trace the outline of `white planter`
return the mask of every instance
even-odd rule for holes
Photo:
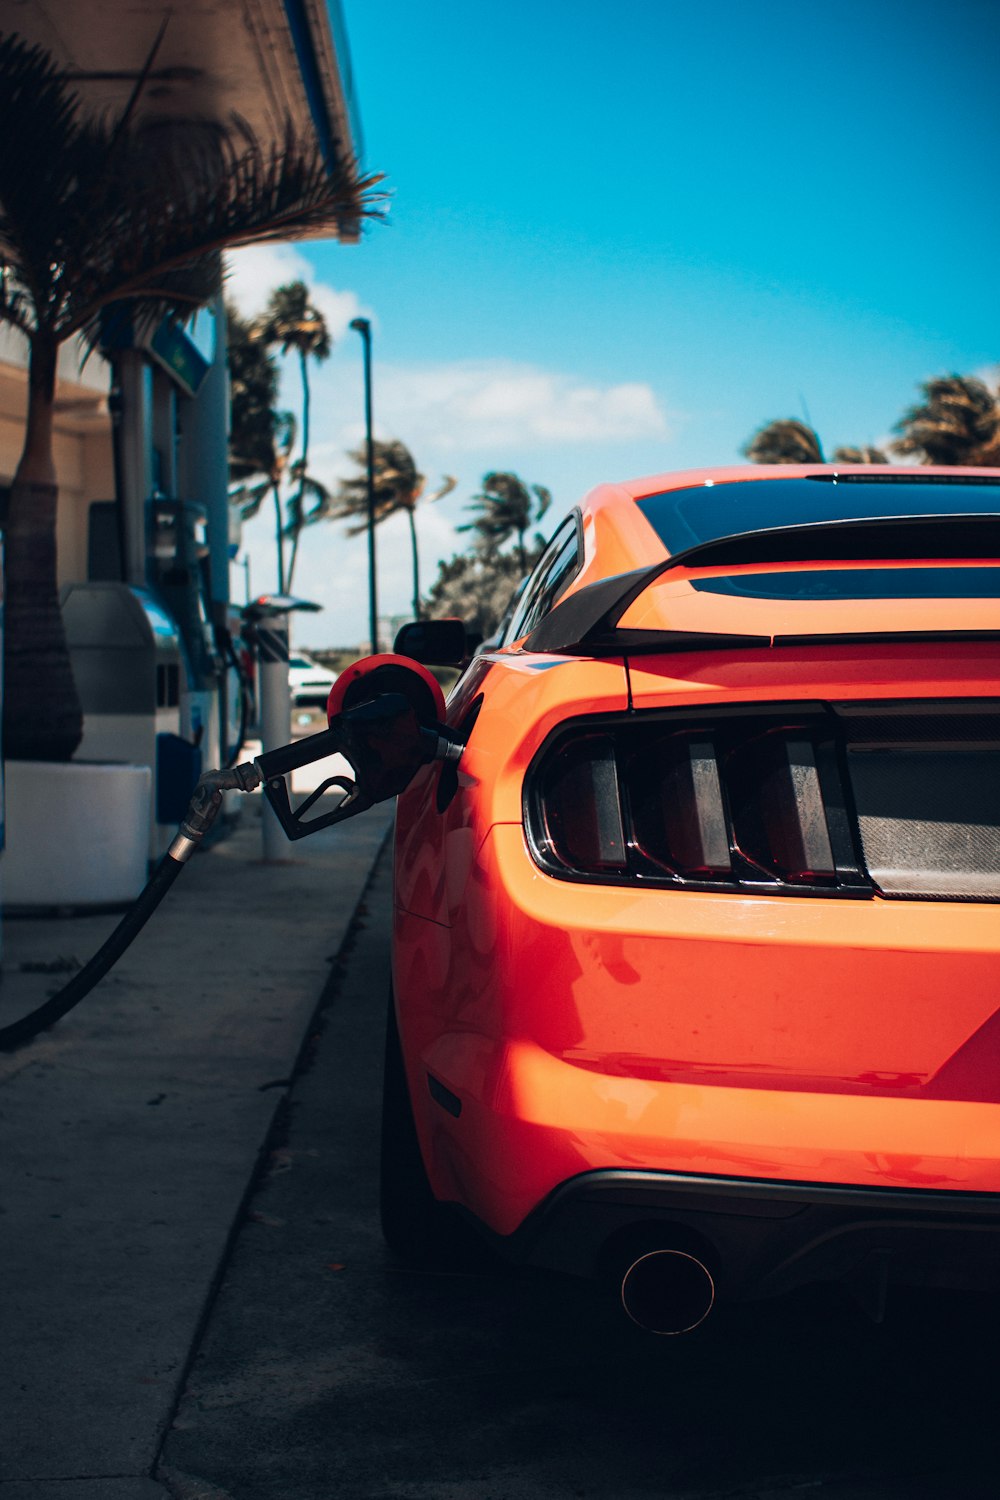
[[[148,866],[151,772],[148,766],[95,762],[6,762],[6,847],[3,859],[3,897],[5,909],[125,905],[132,901],[146,883]]]

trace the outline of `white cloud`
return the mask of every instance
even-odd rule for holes
[[[295,640],[303,647],[354,646],[365,637],[368,613],[367,537],[348,537],[345,526],[325,523],[304,530],[293,582],[294,594],[321,603],[323,613],[294,615],[292,628]],[[376,532],[379,615],[410,617],[413,586],[411,548],[408,521],[400,514],[380,525]],[[464,542],[442,508],[432,504],[418,507],[417,517],[421,591],[425,594],[436,575],[438,559],[453,554]],[[244,526],[242,555],[250,560],[252,593],[271,591],[277,586],[273,514],[269,501],[259,515]],[[234,570],[234,597],[242,601],[245,584],[239,570]]]
[[[603,386],[525,362],[496,359],[406,366],[378,361],[378,427],[383,433],[412,433],[415,442],[435,446],[444,452],[472,452],[478,449],[527,448],[545,445],[609,443],[670,437],[668,418],[651,386],[641,381]],[[261,312],[273,288],[292,280],[304,280],[328,323],[335,344],[343,339],[353,318],[369,314],[354,291],[317,280],[311,263],[294,244],[249,246],[228,255],[227,294],[245,317]],[[318,370],[312,380],[317,391],[325,384]]]
[[[416,364],[388,363],[375,339],[375,425],[377,436],[403,438],[411,447],[432,489],[445,472],[459,476],[459,489],[439,505],[421,505],[417,512],[422,588],[426,594],[440,560],[468,544],[455,528],[465,518],[463,506],[487,469],[532,465],[535,450],[545,455],[545,473],[523,472],[556,490],[557,507],[587,486],[574,478],[565,493],[559,483],[560,448],[572,469],[577,449],[669,439],[682,416],[665,410],[652,386],[636,381],[602,384],[524,361],[493,359]],[[361,341],[346,328],[353,317],[368,314],[355,293],[316,279],[312,266],[295,245],[253,246],[230,255],[228,294],[245,316],[261,312],[272,289],[291,280],[304,280],[328,321],[336,346],[330,360],[311,369],[312,415],[310,470],[330,487],[354,468],[346,453],[364,440]],[[295,616],[294,631],[301,645],[349,645],[364,637],[367,618],[367,561],[365,536],[349,538],[343,524],[320,524],[303,533],[293,590],[324,605],[322,614]],[[377,528],[380,614],[409,614],[412,594],[410,543],[406,518],[399,515]],[[269,502],[244,529],[242,555],[250,560],[253,592],[275,588],[274,516]],[[297,365],[286,360],[280,401],[297,412],[301,401]],[[243,580],[236,580],[234,590],[242,598]]]
[[[314,302],[324,317],[332,339],[336,342],[347,334],[350,322],[357,317],[366,313],[355,292],[349,290],[339,291],[324,283],[317,283],[311,287]],[[357,338],[357,334],[351,333],[350,338]]]
[[[382,365],[379,372],[379,406],[384,426],[415,433],[444,450],[469,451],[485,447],[626,441],[668,435],[668,419],[649,384],[634,382],[601,387],[526,363],[496,360],[459,362],[418,367]]]
[[[226,254],[226,294],[243,316],[249,317],[262,309],[271,291],[280,284],[299,279],[309,282],[312,276],[312,266],[295,246],[290,244],[262,244],[242,248]]]
[[[313,266],[294,244],[264,244],[242,248],[226,256],[227,267],[226,294],[245,318],[262,312],[271,292],[278,286],[297,280],[304,281],[310,289],[314,301],[326,320],[332,338],[336,341],[344,336],[352,319],[365,313],[356,293],[350,290],[338,290],[328,283],[316,280]]]

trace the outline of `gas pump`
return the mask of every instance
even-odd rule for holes
[[[184,650],[187,679],[181,690],[181,735],[197,746],[221,743],[219,729],[219,683],[225,667],[215,637],[211,619],[208,568],[209,551],[206,508],[193,502],[170,499],[157,495],[150,501],[149,523],[151,530],[150,564],[152,589],[178,626]]]
[[[140,895],[102,947],[74,977],[35,1011],[0,1030],[0,1050],[11,1051],[62,1017],[88,994],[134,940],[214,823],[227,792],[251,792],[260,787],[287,839],[298,840],[357,815],[405,790],[419,769],[437,759],[458,766],[465,740],[444,723],[445,705],[441,687],[426,667],[405,656],[382,654],[363,659],[341,674],[329,697],[327,730],[263,752],[256,759],[225,769],[209,771],[200,778],[176,836]],[[298,806],[293,808],[288,778],[295,768],[324,760],[335,753],[344,756],[351,775],[332,774]],[[316,810],[321,798],[331,790],[344,794],[328,811]]]
[[[289,615],[294,612],[318,612],[322,607],[314,602],[288,595],[260,595],[244,608],[243,615],[247,637],[254,648],[257,666],[258,706],[262,742],[265,752],[283,746],[289,734],[291,715],[288,668],[289,660]],[[280,859],[283,851],[281,827],[269,813],[265,813],[262,824],[263,858],[269,863]],[[308,760],[295,763],[308,764]]]

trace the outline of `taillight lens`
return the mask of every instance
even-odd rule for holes
[[[542,804],[546,843],[554,850],[558,849],[572,867],[599,872],[625,872],[627,863],[620,797],[613,739],[606,735],[589,735],[570,741],[548,767]]]
[[[682,710],[647,711],[567,723],[539,752],[525,780],[525,827],[533,856],[542,868],[563,878],[713,890],[907,899],[1000,901],[1000,714],[991,699],[875,704],[728,705],[707,718]]]
[[[828,885],[836,882],[836,872],[816,758],[816,746],[808,734],[775,728],[730,751],[727,776],[733,810],[732,824],[735,841],[744,856],[766,875],[791,884]]]
[[[633,842],[643,855],[666,870],[694,878],[728,877],[732,867],[729,835],[714,742],[704,735],[682,733],[657,737],[631,754],[625,766],[634,829]]]
[[[861,872],[855,841],[842,814],[844,799],[828,717],[822,713],[775,714],[743,711],[722,714],[713,723],[693,722],[673,714],[633,714],[609,724],[567,727],[542,754],[526,782],[526,827],[534,855],[543,868],[563,876],[711,889],[762,889],[860,895],[871,893],[871,884]]]

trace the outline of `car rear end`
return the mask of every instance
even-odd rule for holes
[[[614,622],[625,695],[621,704],[588,704],[579,659],[567,671],[562,715],[527,716],[522,735],[508,743],[509,777],[484,767],[494,802],[484,820],[448,959],[451,976],[470,964],[476,983],[426,1046],[424,1063],[463,1106],[447,1125],[430,1116],[426,1147],[438,1195],[462,1201],[513,1255],[590,1275],[662,1254],[703,1265],[712,1284],[734,1297],[767,1295],[813,1279],[846,1279],[876,1308],[891,1277],[940,1285],[995,1285],[1000,1263],[1000,727],[996,566],[981,535],[967,558],[953,536],[942,557],[835,558],[734,562],[697,560],[643,589]],[[511,818],[507,781],[519,776],[521,815]]]

